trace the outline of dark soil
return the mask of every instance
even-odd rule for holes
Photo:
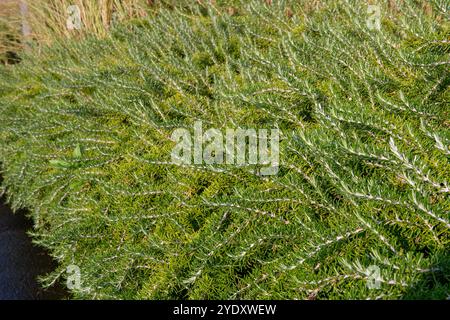
[[[0,198],[0,300],[11,299],[64,299],[67,295],[61,287],[52,288],[45,290],[41,288],[37,280],[38,276],[43,275],[51,271],[55,268],[55,263],[49,255],[42,249],[32,244],[30,237],[26,233],[32,226],[31,222],[26,218],[23,212],[12,213]]]

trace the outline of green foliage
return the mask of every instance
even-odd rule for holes
[[[256,0],[239,4],[239,14],[228,14],[207,6],[185,10],[163,10],[154,18],[116,28],[107,40],[89,39],[53,45],[38,60],[29,55],[18,67],[0,69],[0,156],[4,179],[3,184],[13,208],[29,208],[35,225],[34,240],[50,250],[60,266],[43,280],[47,285],[66,276],[66,266],[74,264],[81,267],[83,288],[72,291],[76,298],[221,299],[306,299],[447,298],[450,294],[449,262],[450,226],[449,174],[449,28],[437,5],[430,16],[415,0],[398,2],[395,13],[386,4],[381,31],[366,28],[367,8],[360,0],[322,1],[316,10],[307,9],[308,1],[278,2],[268,5]],[[196,120],[215,128],[280,128],[282,132],[279,175],[260,177],[252,166],[206,165],[179,166],[170,164],[171,132],[176,128],[191,128]],[[380,289],[368,289],[369,266],[379,266],[382,278]]]

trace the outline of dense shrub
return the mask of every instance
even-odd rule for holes
[[[43,280],[46,285],[65,277],[67,265],[78,265],[82,273],[82,289],[72,291],[77,298],[184,298],[217,299],[268,298],[280,299],[393,298],[448,298],[450,281],[449,156],[449,24],[438,1],[432,8],[417,1],[390,2],[382,7],[382,30],[368,30],[366,4],[349,1],[244,2],[223,12],[207,5],[161,12],[150,20],[133,22],[113,30],[110,38],[56,43],[37,59],[30,55],[18,66],[0,68],[0,157],[4,177],[3,186],[13,207],[28,208],[35,224],[34,241],[50,249],[60,268]],[[207,128],[279,128],[283,134],[280,145],[280,170],[276,176],[256,176],[254,166],[206,165],[179,166],[171,164],[171,132],[176,128],[191,128],[200,119]],[[379,266],[382,280],[379,290],[366,287],[372,266]]]

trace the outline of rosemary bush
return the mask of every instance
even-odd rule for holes
[[[449,138],[449,40],[448,4],[444,1],[426,2],[407,0],[381,4],[381,30],[370,30],[367,25],[367,5],[357,0],[332,1],[247,1],[220,9],[213,5],[195,5],[160,11],[157,16],[116,27],[106,39],[91,38],[55,43],[38,57],[25,56],[21,65],[0,68],[0,157],[4,180],[2,185],[13,208],[28,208],[34,223],[33,240],[48,249],[59,263],[58,269],[42,279],[45,286],[65,278],[68,265],[80,266],[83,286],[72,290],[75,298],[217,299],[305,299],[446,298],[450,295]],[[281,132],[279,174],[272,176],[256,176],[254,166],[206,165],[171,165],[172,131],[178,127],[191,130],[195,121],[202,121],[207,128],[279,128]],[[379,288],[368,287],[373,266],[380,268]]]

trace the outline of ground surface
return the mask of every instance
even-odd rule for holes
[[[12,214],[9,208],[0,202],[0,299],[54,299],[62,296],[60,289],[52,289],[46,291],[42,290],[36,280],[36,277],[49,271],[53,268],[53,261],[46,253],[32,244],[26,232],[30,227],[29,221],[21,214]]]

